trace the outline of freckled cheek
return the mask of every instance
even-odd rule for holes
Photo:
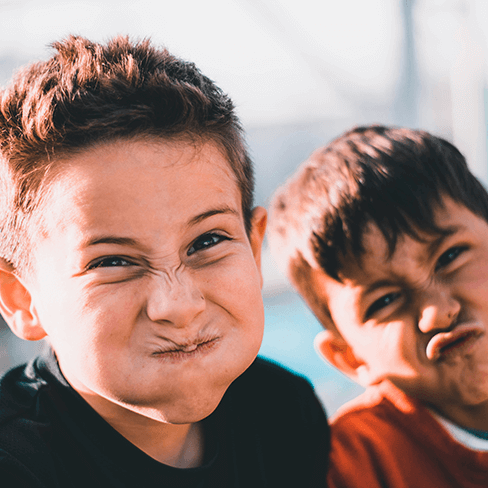
[[[124,341],[124,336],[130,335],[132,329],[135,325],[143,307],[144,302],[141,288],[137,289],[126,287],[118,287],[118,289],[110,289],[110,287],[104,287],[104,289],[92,290],[84,296],[79,310],[80,316],[80,320],[86,324],[88,329],[86,333],[98,338],[103,337],[112,342],[116,340]]]
[[[208,299],[222,300],[229,301],[236,305],[248,303],[250,301],[255,300],[259,302],[261,299],[261,284],[259,272],[253,259],[233,258],[228,260],[220,266],[214,266],[203,273],[198,277],[202,291]]]
[[[403,323],[390,323],[384,330],[381,336],[374,341],[374,346],[378,352],[378,357],[383,357],[383,360],[391,363],[393,368],[394,366],[402,367],[414,365],[418,362],[419,356],[419,347],[414,332],[409,330]]]

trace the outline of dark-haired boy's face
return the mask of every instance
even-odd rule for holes
[[[328,303],[331,318],[341,336],[353,354],[356,379],[366,385],[387,379],[409,394],[431,404],[449,417],[463,424],[463,415],[473,407],[488,406],[488,224],[467,209],[447,199],[444,207],[436,212],[436,223],[450,232],[443,237],[425,235],[426,241],[420,242],[407,236],[401,236],[394,253],[390,259],[386,242],[378,227],[371,226],[363,239],[366,252],[359,266],[355,259],[345,260],[340,283],[318,272],[313,276],[313,287],[320,301]]]
[[[148,142],[113,142],[77,155],[64,163],[48,194],[43,213],[44,234],[35,251],[34,273],[28,281],[34,310],[55,351],[63,373],[72,386],[94,406],[109,413],[126,409],[157,419],[173,423],[196,422],[211,413],[232,381],[248,367],[257,355],[263,334],[264,316],[261,294],[260,254],[266,219],[264,208],[255,209],[251,238],[246,233],[241,208],[241,197],[230,166],[215,145],[172,144],[155,140]]]

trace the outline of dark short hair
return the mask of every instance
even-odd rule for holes
[[[97,144],[122,139],[150,137],[215,142],[225,155],[235,175],[242,199],[242,208],[246,229],[249,234],[253,199],[254,181],[252,164],[247,151],[242,129],[230,98],[198,70],[194,64],[177,58],[163,48],[156,48],[147,40],[133,42],[127,37],[116,37],[105,44],[94,43],[82,37],[71,36],[52,45],[56,51],[50,59],[27,66],[16,74],[10,86],[0,92],[0,181],[3,187],[0,197],[0,256],[16,268],[26,264],[28,244],[27,224],[39,205],[51,166],[58,161]]]
[[[271,205],[268,237],[271,245],[288,267],[288,272],[292,277],[299,271],[296,267],[305,266],[318,267],[331,277],[338,280],[342,259],[350,254],[359,258],[364,253],[363,238],[368,224],[374,223],[384,236],[392,256],[399,235],[407,234],[421,241],[420,232],[442,235],[445,231],[435,224],[435,210],[446,196],[463,205],[475,214],[488,221],[488,192],[469,170],[464,157],[453,145],[424,131],[374,125],[355,128],[342,135],[326,146],[315,151],[290,180],[276,192]]]

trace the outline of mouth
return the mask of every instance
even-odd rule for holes
[[[478,340],[485,332],[484,328],[478,323],[468,323],[455,327],[452,331],[439,333],[433,336],[428,343],[426,349],[427,358],[432,361],[439,361],[446,360],[456,355],[467,354]]]
[[[169,341],[156,349],[151,355],[156,358],[171,361],[180,361],[198,357],[207,354],[219,344],[221,337],[214,337],[206,339],[194,341],[187,344],[178,344],[172,341]]]

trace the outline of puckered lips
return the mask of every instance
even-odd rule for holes
[[[476,322],[469,322],[456,326],[453,330],[446,332],[441,332],[433,336],[428,343],[426,349],[427,358],[432,361],[443,361],[456,355],[468,353],[475,343],[485,332],[484,326]]]
[[[207,354],[217,346],[218,346],[222,337],[215,332],[207,332],[205,333],[200,333],[196,338],[182,342],[184,343],[166,338],[162,339],[152,354],[153,357],[166,360],[171,362],[185,360]]]

